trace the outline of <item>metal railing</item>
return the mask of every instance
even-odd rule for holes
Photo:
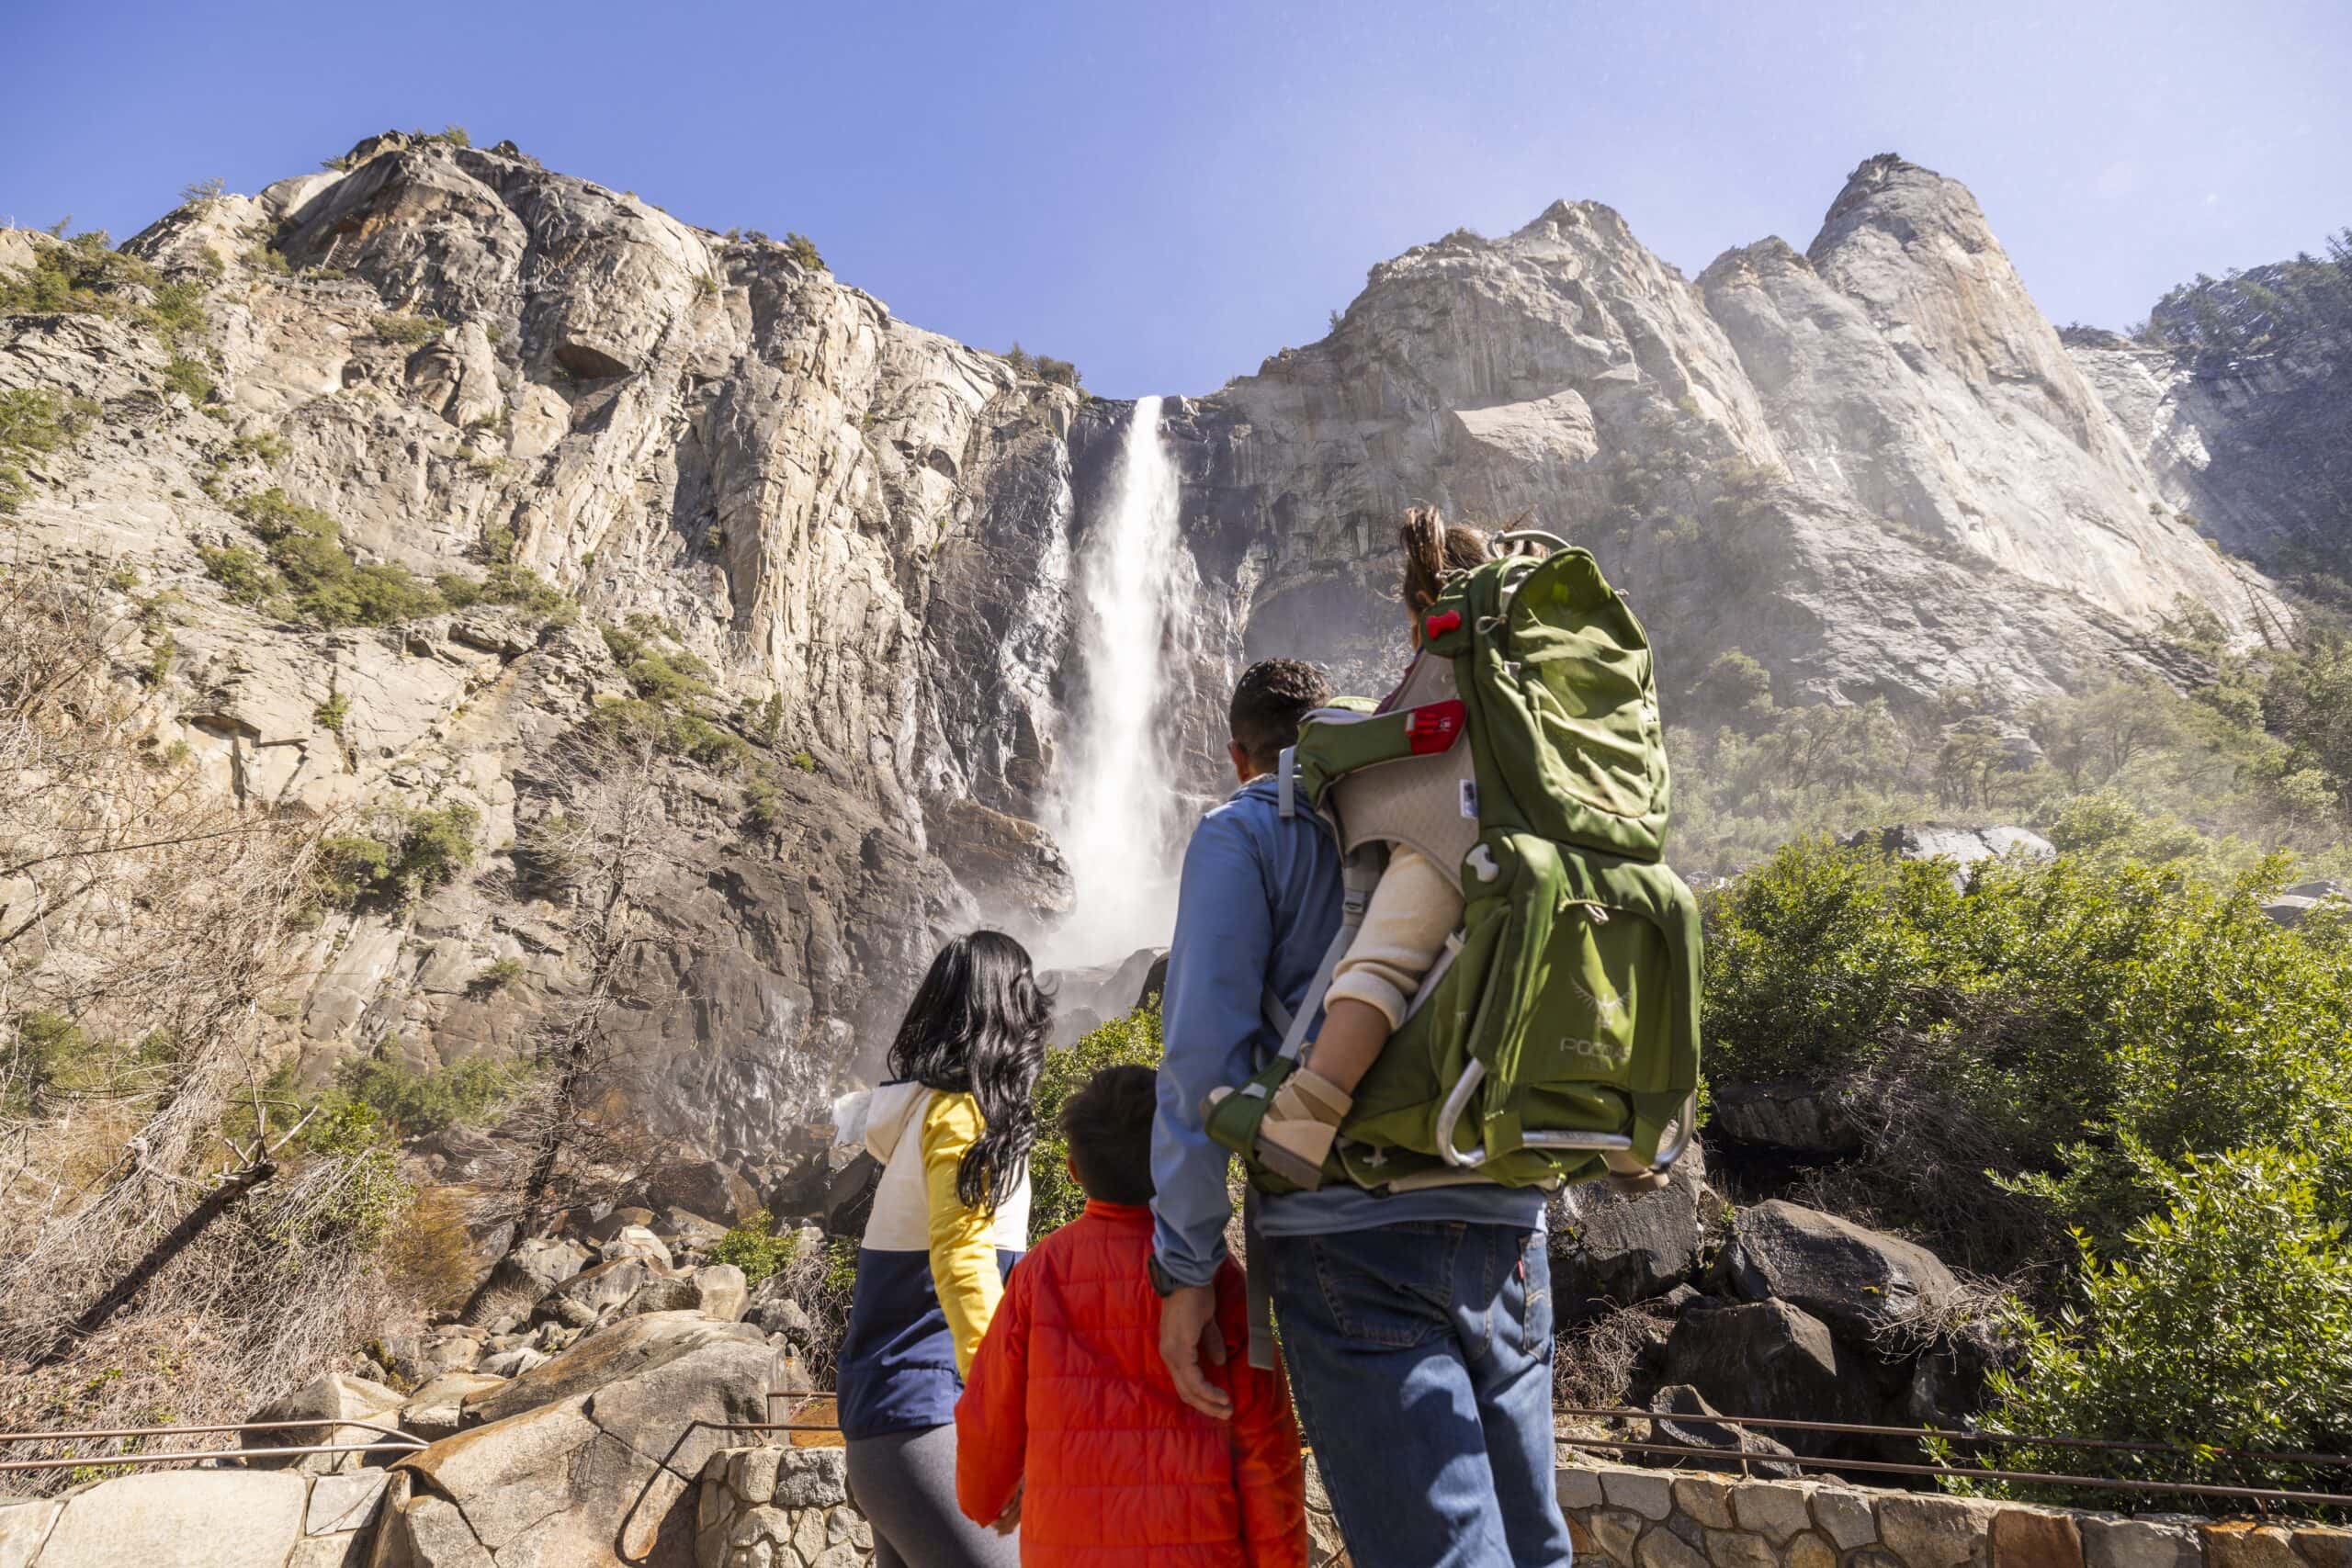
[[[1752,1452],[1702,1445],[1555,1433],[1556,1440],[1568,1447],[1690,1459],[1711,1457],[1725,1462],[1770,1463],[1808,1471],[1851,1472],[2088,1488],[2123,1492],[2312,1506],[2352,1507],[2352,1494],[2011,1470],[1992,1467]],[[2046,1435],[1955,1430],[1857,1423],[1573,1406],[1555,1409],[1556,1416],[1643,1422],[1663,1424],[1805,1431],[1973,1445],[2062,1447],[2098,1451],[2163,1454],[2202,1460],[2249,1461],[2352,1471],[2352,1456],[2181,1446],[2169,1443]]]
[[[368,1443],[194,1449],[0,1461],[0,1473],[81,1468],[132,1466],[207,1461],[230,1461],[344,1453],[417,1452],[429,1446],[425,1439],[401,1429],[358,1419],[321,1417],[232,1424],[12,1433],[0,1433],[0,1447],[34,1442],[69,1442],[230,1434],[252,1431],[278,1432],[317,1427],[373,1432],[387,1440]]]

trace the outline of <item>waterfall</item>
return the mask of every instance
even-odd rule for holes
[[[1071,869],[1075,888],[1074,911],[1049,944],[1054,961],[1065,964],[1114,964],[1140,946],[1167,944],[1172,932],[1180,847],[1175,738],[1161,700],[1169,688],[1170,628],[1189,619],[1197,573],[1181,541],[1179,475],[1159,429],[1161,398],[1146,396],[1136,403],[1106,508],[1084,541],[1077,572],[1080,691],[1058,772],[1062,779],[1050,822]]]

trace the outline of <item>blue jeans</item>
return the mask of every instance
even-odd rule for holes
[[[1541,1233],[1507,1225],[1405,1222],[1373,1230],[1318,1235],[1263,1237],[1279,1331],[1301,1419],[1355,1568],[1567,1568],[1573,1558],[1555,1481],[1552,1316],[1546,1248]]]

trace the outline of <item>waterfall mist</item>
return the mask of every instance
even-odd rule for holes
[[[1197,577],[1180,536],[1180,479],[1159,426],[1162,399],[1146,396],[1136,404],[1104,513],[1084,536],[1078,569],[1077,658],[1080,679],[1049,823],[1069,863],[1075,886],[1075,908],[1046,945],[1048,962],[1063,964],[1114,964],[1140,946],[1167,944],[1172,931],[1181,834],[1175,736],[1163,701],[1170,688],[1170,626],[1187,620]]]

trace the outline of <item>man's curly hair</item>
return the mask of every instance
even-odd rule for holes
[[[1230,734],[1260,772],[1273,770],[1282,750],[1295,744],[1302,720],[1308,713],[1329,703],[1332,692],[1325,676],[1312,666],[1293,659],[1270,659],[1254,663],[1244,671],[1235,688],[1229,710]]]

